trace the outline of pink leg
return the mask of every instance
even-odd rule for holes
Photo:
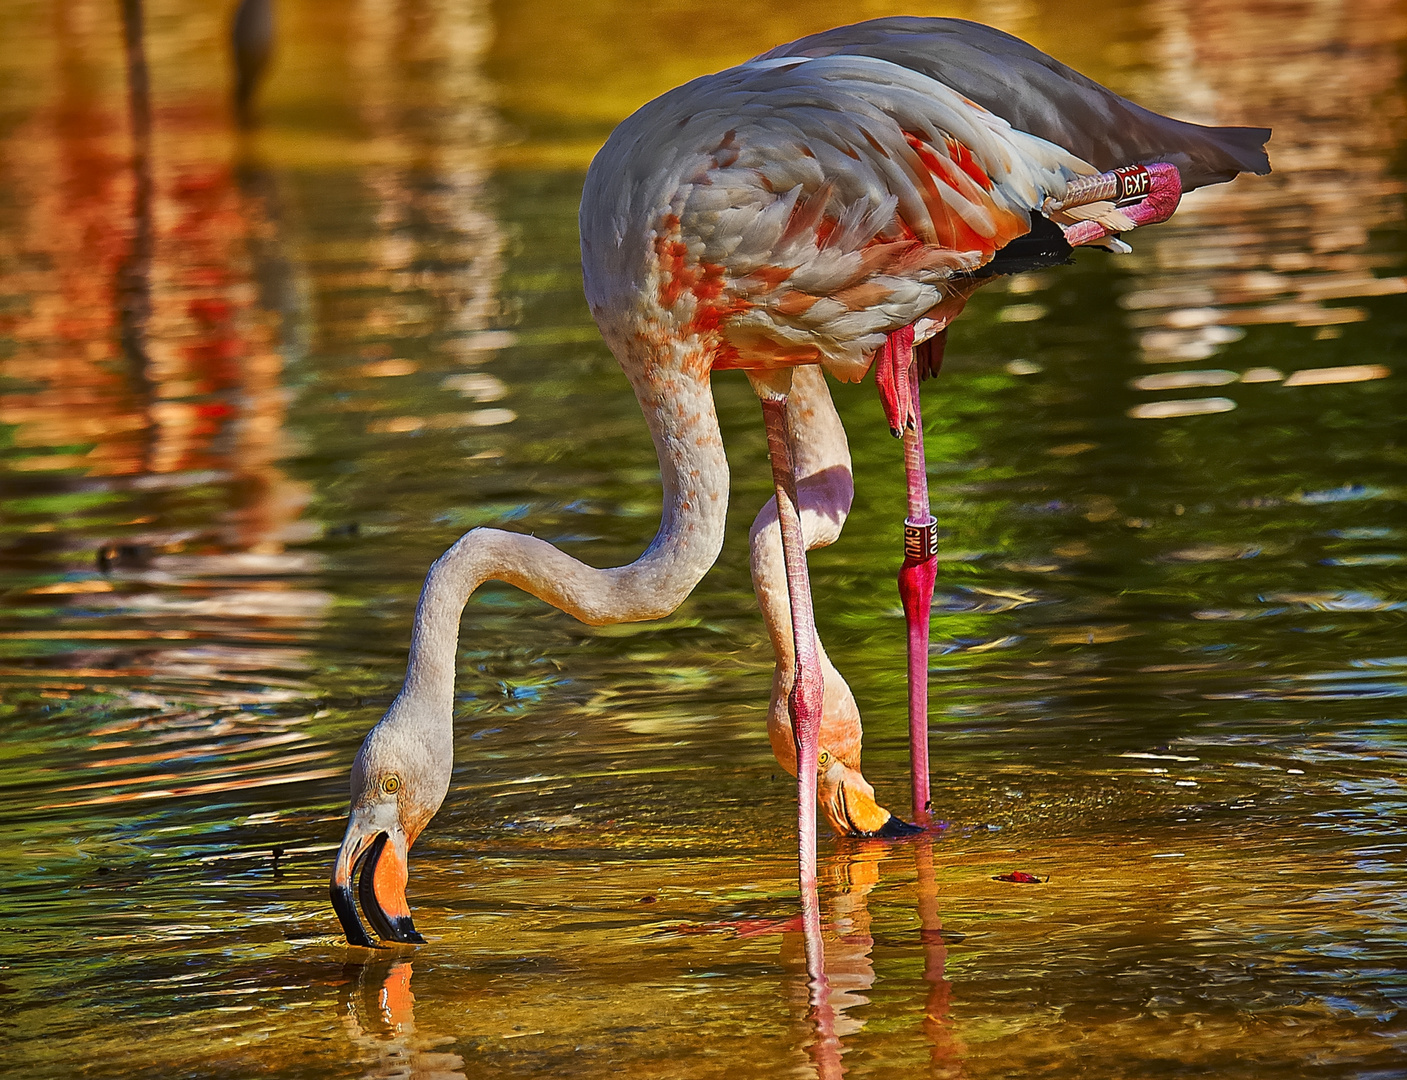
[[[899,589],[907,624],[911,777],[914,819],[917,824],[928,824],[930,813],[930,790],[928,748],[928,655],[931,603],[936,573],[936,523],[930,512],[924,455],[919,390],[919,368],[914,356],[914,328],[910,326],[890,333],[876,361],[876,379],[893,434],[904,438],[907,491],[907,516],[905,522],[905,558],[899,573]],[[924,355],[925,374],[935,374],[941,365],[945,333],[930,341]]]
[[[823,699],[823,685],[803,536],[796,498],[796,487],[785,395],[761,399],[773,475],[791,611],[795,654],[794,682],[788,701],[797,752],[799,857],[799,877],[803,895],[815,889],[817,847],[816,800],[819,741]]]
[[[803,884],[802,890],[803,920],[809,1012],[816,1033],[809,1050],[819,1080],[840,1080],[845,1074],[840,1060],[843,1052],[836,1030],[836,1012],[825,967],[825,956],[817,888],[814,881],[808,886]]]
[[[908,501],[904,532],[904,558],[898,577],[900,595],[906,618],[912,803],[915,824],[928,825],[931,812],[928,731],[928,678],[931,605],[936,575],[937,524],[930,511],[923,440],[918,376],[916,368],[912,369],[910,383],[915,426],[904,434],[904,443]]]

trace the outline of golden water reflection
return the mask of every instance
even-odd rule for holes
[[[848,1039],[859,1035],[867,1025],[863,1012],[877,979],[869,897],[881,879],[881,866],[889,860],[908,862],[911,854],[914,871],[918,939],[923,955],[922,980],[930,985],[919,1026],[930,1045],[930,1076],[962,1078],[963,1043],[954,1035],[950,1014],[952,986],[946,976],[947,949],[939,908],[932,838],[924,835],[898,853],[887,845],[861,842],[842,852],[826,867],[825,910],[818,896],[803,896],[802,932],[785,934],[781,952],[782,965],[794,982],[787,992],[795,1013],[803,1005],[813,1032],[807,1043],[808,1056],[819,1078],[843,1077]]]
[[[306,237],[297,186],[229,116],[224,11],[168,2],[114,4],[69,0],[22,12],[56,48],[28,62],[33,83],[20,123],[7,126],[0,142],[8,219],[0,283],[11,350],[0,361],[0,424],[10,425],[6,467],[18,476],[12,536],[27,536],[47,579],[22,594],[88,624],[65,640],[152,636],[127,627],[160,622],[198,628],[163,632],[204,641],[181,651],[146,650],[128,667],[112,664],[113,649],[66,651],[63,686],[40,685],[41,693],[68,695],[77,670],[104,671],[104,691],[120,678],[142,684],[133,703],[196,697],[215,705],[277,704],[306,689],[305,651],[258,645],[258,640],[303,641],[323,624],[336,598],[318,583],[326,565],[316,552],[288,548],[322,538],[327,526],[307,514],[314,488],[283,464],[308,448],[293,422],[311,349],[350,348],[368,361],[330,374],[329,387],[368,434],[508,425],[512,410],[463,407],[503,397],[502,380],[474,372],[445,376],[445,413],[406,417],[378,384],[430,365],[391,357],[390,341],[414,326],[431,329],[453,372],[482,364],[497,344],[480,333],[496,312],[502,232],[484,203],[493,125],[480,67],[487,40],[483,10],[366,3],[341,14],[347,80],[365,137],[391,150],[360,178],[371,199],[370,263],[329,273],[326,256]],[[283,11],[287,27],[325,15]],[[246,670],[280,671],[255,688]],[[278,46],[287,54],[303,44],[293,35]],[[37,495],[47,512],[23,512]],[[218,663],[255,653],[261,662]]]
[[[361,1075],[368,1080],[404,1076],[412,1080],[464,1080],[464,1059],[457,1054],[435,1051],[436,1047],[455,1040],[451,1037],[435,1037],[417,1030],[414,1014],[414,995],[411,990],[412,960],[398,957],[362,966],[349,966],[341,1000],[342,1023],[350,1040],[358,1047],[375,1056],[374,1063]]]
[[[769,492],[754,400],[738,381],[717,380],[738,506],[723,559],[695,598],[667,623],[588,632],[505,590],[486,589],[466,617],[453,794],[414,854],[410,890],[429,947],[381,959],[347,952],[324,897],[351,753],[397,687],[422,568],[462,530],[482,523],[536,532],[604,566],[637,556],[658,521],[657,472],[638,409],[581,300],[575,216],[582,170],[613,124],[654,93],[803,33],[896,6],[583,3],[277,0],[278,47],[246,132],[230,116],[227,3],[17,0],[0,47],[0,725],[7,1023],[32,1075],[112,1074],[819,1076],[1296,1075],[1307,1066],[1390,1075],[1405,1043],[1401,741],[1401,388],[1405,16],[1399,4],[1133,0],[1108,5],[920,3],[906,10],[992,20],[1146,103],[1196,120],[1273,126],[1273,174],[1195,193],[1171,223],[1130,237],[1135,254],[1017,278],[971,305],[928,411],[935,502],[949,527],[935,635],[934,756],[948,830],[929,842],[892,847],[826,841],[820,890],[796,919],[791,789],[773,766],[760,718],[771,664],[746,577],[746,523]],[[868,388],[837,388],[863,485],[844,540],[813,563],[824,628],[867,713],[867,764],[886,793],[903,786],[901,640],[888,577],[902,476]],[[1052,875],[1041,886],[992,881],[1016,869]]]
[[[1253,9],[1216,3],[1156,2],[1147,9],[1155,30],[1149,45],[1156,72],[1141,81],[1152,106],[1198,122],[1270,126],[1273,173],[1254,182],[1209,187],[1190,196],[1170,225],[1136,246],[1134,286],[1119,298],[1148,362],[1204,361],[1243,336],[1245,326],[1285,323],[1317,329],[1321,337],[1335,336],[1343,325],[1368,319],[1368,310],[1342,301],[1407,293],[1407,277],[1382,272],[1400,264],[1400,253],[1374,244],[1374,236],[1402,226],[1404,182],[1394,166],[1407,126],[1401,90],[1407,13],[1395,0],[1308,5],[1290,0]],[[1245,382],[1278,382],[1270,368]]]
[[[961,1061],[965,1047],[952,1031],[950,985],[945,972],[947,949],[939,913],[932,838],[924,837],[899,850],[877,843],[854,843],[828,867],[824,906],[815,891],[803,903],[803,916],[787,920],[745,920],[673,927],[673,933],[721,935],[762,943],[775,942],[784,999],[795,1027],[796,1065],[826,1079],[846,1075],[845,1055],[866,1027],[865,1010],[877,978],[869,902],[886,862],[903,863],[903,877],[913,865],[916,902],[914,936],[923,954],[922,980],[929,985],[927,997],[911,1021],[930,1045],[930,1076],[952,1078],[965,1076]],[[365,1077],[411,1076],[421,1078],[463,1076],[464,1057],[441,1049],[460,1037],[433,1033],[416,1021],[412,953],[347,964],[338,1007],[341,1022],[353,1044],[375,1056]],[[500,1036],[503,1040],[544,1036],[555,1040],[570,1032],[570,1019],[581,1010],[577,1003],[562,1001],[563,1030],[530,1029],[522,1023]],[[375,955],[371,950],[349,950],[362,958]]]

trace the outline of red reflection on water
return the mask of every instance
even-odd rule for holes
[[[111,40],[120,32],[112,19],[100,20],[83,5],[56,2],[51,10],[55,47],[49,99],[1,142],[0,157],[21,210],[10,241],[14,257],[0,264],[0,294],[15,301],[0,326],[18,344],[15,354],[0,363],[0,374],[41,386],[37,392],[0,395],[0,423],[20,425],[13,439],[18,446],[52,451],[10,463],[21,469],[68,467],[84,462],[86,454],[58,451],[96,442],[121,449],[115,455],[125,460],[139,453],[147,423],[143,404],[122,364],[118,340],[118,278],[131,250],[132,181],[127,113],[107,89],[113,75]]]
[[[317,626],[332,600],[326,593],[256,578],[307,573],[317,561],[284,553],[285,543],[312,535],[300,518],[310,490],[277,467],[286,451],[284,365],[288,279],[276,178],[231,137],[220,36],[194,79],[187,51],[224,16],[208,13],[150,21],[141,1],[62,0],[49,10],[54,59],[27,99],[22,121],[0,137],[0,196],[13,210],[0,234],[0,295],[9,314],[0,328],[17,345],[0,367],[20,388],[0,396],[0,424],[13,425],[6,465],[26,477],[19,491],[57,508],[35,519],[14,547],[44,565],[71,551],[71,570],[105,575],[41,585],[24,593],[62,612],[113,614],[80,630],[25,630],[6,639],[105,642],[92,650],[67,648],[30,667],[8,671],[21,685],[55,666],[99,680],[89,688],[122,693],[134,703],[162,709],[172,687],[182,700],[221,704],[283,701],[302,692],[286,679],[244,673],[278,666],[272,652],[253,664],[223,664],[219,648],[124,650],[111,643],[220,637],[222,619],[266,626],[243,637]],[[165,511],[184,490],[205,487],[223,505],[195,523]],[[112,801],[212,790],[209,784],[112,794]],[[99,505],[111,534],[96,533],[83,507]],[[195,616],[207,620],[199,630],[152,624]],[[305,667],[300,654],[283,651],[290,671]],[[141,628],[104,628],[116,619],[135,619]],[[168,688],[155,699],[135,688],[154,685]],[[232,787],[283,781],[239,778]],[[264,558],[254,571],[237,561]]]
[[[54,63],[45,84],[51,88],[0,145],[10,200],[17,208],[13,258],[0,262],[0,295],[14,301],[2,328],[19,346],[0,366],[0,374],[22,381],[27,389],[0,396],[0,423],[16,425],[10,468],[30,472],[65,470],[68,476],[163,476],[162,490],[227,478],[236,504],[213,538],[249,550],[275,551],[301,531],[294,525],[308,493],[273,466],[283,449],[281,314],[262,303],[270,236],[277,234],[276,193],[256,165],[235,160],[223,98],[197,92],[169,102],[171,44],[165,41],[148,64],[150,31],[140,23],[141,4],[101,5],[71,1],[53,5]]]

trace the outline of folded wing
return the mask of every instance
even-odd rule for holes
[[[1178,165],[1185,190],[1229,180],[1240,172],[1269,173],[1270,167],[1264,146],[1271,133],[1265,128],[1207,127],[1166,117],[1134,104],[1009,34],[968,20],[901,17],[872,20],[812,35],[765,52],[756,60],[802,56],[861,55],[883,59],[938,80],[1010,122],[1016,128],[1055,143],[1103,171],[1129,164],[1165,161]]]

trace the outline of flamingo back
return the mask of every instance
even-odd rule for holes
[[[1059,197],[1070,178],[1095,169],[1057,145],[1026,133],[930,76],[872,56],[762,59],[692,81],[645,105],[617,128],[589,169],[580,214],[587,297],[608,338],[625,326],[652,326],[677,339],[705,339],[712,366],[756,368],[819,362],[840,379],[859,379],[888,332],[913,323],[946,300],[967,294],[970,274],[1031,227],[1031,216],[1048,196]]]

